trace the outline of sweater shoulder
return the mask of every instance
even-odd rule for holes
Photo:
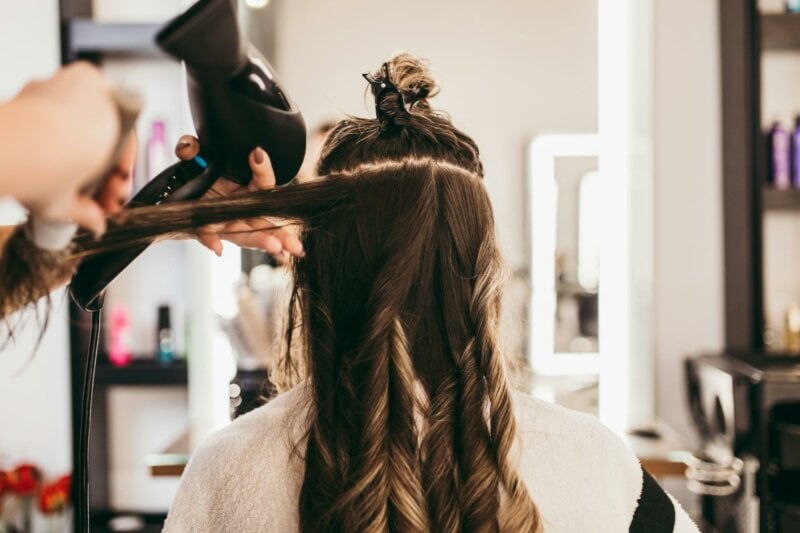
[[[301,451],[297,448],[303,441],[306,417],[308,410],[308,387],[303,383],[275,397],[265,404],[239,417],[226,426],[210,436],[194,453],[190,463],[206,463],[215,465],[223,463],[242,465],[251,464],[255,462],[287,465],[289,456]]]
[[[297,503],[302,482],[305,426],[308,403],[308,388],[304,383],[274,398],[266,404],[240,417],[208,438],[193,454],[182,476],[179,488],[170,510],[164,530],[168,532],[211,531],[240,531],[256,525],[263,531],[293,530],[298,522]]]
[[[278,432],[294,435],[302,430],[308,410],[310,398],[307,384],[304,382],[283,393],[279,394],[263,405],[237,418],[224,428],[216,432],[202,446],[209,447],[227,446],[237,443],[248,443],[253,440],[260,440],[266,435],[273,437]],[[267,444],[274,443],[274,439],[270,438]]]
[[[512,395],[517,423],[517,438],[520,446],[519,470],[545,521],[545,530],[562,531],[592,530],[598,524],[608,524],[608,531],[627,530],[635,511],[642,485],[642,471],[638,460],[622,439],[604,425],[595,417],[540,400],[524,393],[516,392]],[[581,502],[581,513],[575,513],[575,502]]]

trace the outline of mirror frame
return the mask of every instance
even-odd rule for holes
[[[555,264],[557,221],[557,185],[555,171],[556,159],[566,157],[599,157],[600,147],[598,134],[542,134],[533,138],[529,145],[528,156],[528,226],[530,238],[530,263],[531,289],[528,328],[528,360],[534,372],[540,375],[598,375],[600,368],[599,352],[579,353],[555,352],[555,315],[557,302],[555,280]],[[599,287],[604,287],[601,269]]]

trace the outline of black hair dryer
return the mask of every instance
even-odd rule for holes
[[[192,160],[178,162],[155,177],[132,198],[127,207],[158,204],[179,200],[199,199],[222,175],[244,185],[252,179],[247,156],[256,147],[264,148],[270,156],[278,186],[290,182],[299,169],[305,154],[306,132],[302,115],[280,84],[267,60],[241,35],[236,18],[236,0],[200,0],[164,27],[157,36],[157,44],[169,54],[185,62],[188,76],[188,92],[192,116],[200,143],[200,155]],[[71,297],[82,309],[92,312],[92,332],[88,356],[85,360],[79,437],[75,452],[75,481],[73,488],[75,507],[75,531],[82,533],[89,531],[88,447],[95,368],[99,341],[100,317],[104,290],[149,244],[145,244],[120,251],[91,257],[80,264],[70,284]]]
[[[278,81],[274,71],[262,54],[241,35],[236,18],[236,0],[200,0],[165,26],[157,35],[157,43],[165,52],[186,63],[190,106],[201,149],[200,156],[193,160],[176,163],[154,178],[129,202],[128,206],[152,205],[175,200],[197,199],[203,195],[219,177],[223,176],[244,185],[253,178],[248,163],[248,153],[258,145],[268,152],[279,185],[286,184],[294,178],[304,159],[306,143],[306,129],[301,113]],[[71,282],[72,299],[85,310],[99,309],[102,292],[124,268],[147,247],[142,246],[123,251],[93,257],[82,262]]]

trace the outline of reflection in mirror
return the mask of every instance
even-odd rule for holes
[[[600,199],[592,190],[597,181],[597,157],[592,157],[558,158],[555,165],[555,175],[557,191],[556,208],[556,244],[555,253],[556,295],[555,341],[554,352],[559,353],[596,353],[598,349],[598,282],[599,250],[597,229]]]

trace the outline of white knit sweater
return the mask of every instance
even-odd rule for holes
[[[662,491],[642,470],[637,459],[622,441],[593,417],[568,410],[521,393],[513,393],[514,409],[518,424],[518,470],[540,512],[545,532],[618,532],[631,531],[696,533],[697,529],[683,509]],[[299,527],[298,502],[304,471],[302,438],[310,391],[307,385],[301,384],[259,408],[242,416],[209,438],[194,454],[186,470],[165,526],[165,532],[296,532]]]

